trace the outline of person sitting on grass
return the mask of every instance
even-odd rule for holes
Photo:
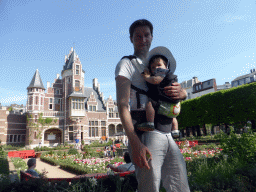
[[[38,173],[34,170],[36,166],[36,159],[34,158],[30,158],[32,159],[29,159],[27,163],[28,167],[27,171],[25,172],[28,173],[33,176],[39,178],[39,177]]]
[[[133,171],[135,170],[135,166],[132,164],[129,153],[127,152],[125,152],[124,155],[124,162],[125,160],[126,164],[119,165],[118,167],[113,166],[115,165],[109,164],[108,164],[106,168],[109,168],[115,172],[120,172]]]

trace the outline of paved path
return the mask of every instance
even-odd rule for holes
[[[60,166],[54,166],[44,162],[39,159],[41,158],[37,158],[36,160],[37,164],[36,165],[36,169],[40,172],[42,172],[43,169],[47,169],[45,170],[49,172],[46,175],[46,177],[51,178],[71,178],[77,176],[76,174],[73,174],[63,170],[58,167]],[[30,158],[26,159],[25,160],[26,164],[27,162],[29,159]]]

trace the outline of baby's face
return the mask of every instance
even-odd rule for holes
[[[163,59],[159,58],[158,58],[154,60],[150,67],[152,73],[154,73],[156,68],[158,68],[167,69]]]

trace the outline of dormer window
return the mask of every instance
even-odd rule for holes
[[[76,75],[79,75],[79,65],[76,65]]]
[[[109,118],[113,118],[114,117],[113,108],[109,108]]]

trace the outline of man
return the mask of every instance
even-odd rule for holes
[[[38,173],[34,170],[36,166],[36,159],[34,158],[30,158],[32,159],[29,159],[27,163],[28,167],[27,171],[25,172],[28,173],[31,175],[39,178],[39,177]]]
[[[186,169],[183,157],[170,134],[171,130],[171,126],[165,127],[165,120],[162,121],[156,116],[157,121],[155,125],[157,130],[143,133],[136,131],[136,126],[140,123],[146,120],[145,106],[147,101],[147,95],[138,94],[135,90],[131,89],[131,85],[143,90],[147,91],[147,86],[137,67],[134,66],[130,59],[124,57],[117,65],[115,73],[117,96],[117,102],[121,120],[127,136],[129,140],[129,144],[128,148],[131,155],[132,161],[135,165],[136,172],[136,176],[138,183],[138,188],[139,192],[158,192],[161,180],[163,181],[163,185],[167,192],[173,191],[186,192],[190,191],[188,186]],[[153,25],[148,21],[143,19],[135,21],[129,28],[130,36],[130,40],[134,48],[134,54],[137,58],[137,62],[143,67],[143,63],[146,59],[153,39]],[[186,98],[186,91],[182,89],[179,83],[173,83],[173,85],[164,88],[164,93],[173,99],[182,100]],[[129,110],[129,99],[131,112]]]
[[[124,155],[124,160],[126,163],[127,164],[120,165],[117,167],[113,166],[115,165],[109,164],[108,163],[107,168],[109,168],[115,172],[119,172],[134,171],[135,169],[135,168],[131,161],[130,157],[128,152],[125,152]]]

